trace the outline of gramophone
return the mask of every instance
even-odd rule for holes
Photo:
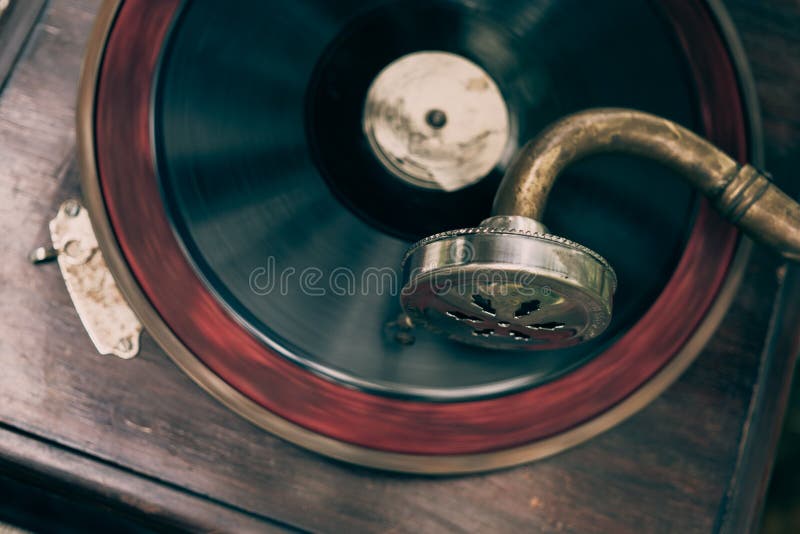
[[[426,474],[451,474],[492,470],[543,458],[585,441],[630,416],[660,394],[689,366],[715,331],[741,282],[752,244],[737,229],[793,260],[800,258],[800,207],[761,170],[761,136],[751,79],[732,28],[717,2],[423,1],[299,3],[111,0],[102,5],[84,62],[77,113],[83,202],[65,201],[50,226],[53,245],[33,251],[34,262],[56,258],[80,318],[99,351],[125,358],[136,356],[143,328],[198,385],[243,417],[290,442],[334,458],[374,468]]]

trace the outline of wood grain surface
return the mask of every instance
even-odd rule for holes
[[[29,0],[22,2],[12,2],[5,5],[0,0],[0,89],[1,91],[12,70],[27,38],[41,13],[47,0]]]
[[[437,479],[386,474],[332,462],[277,440],[221,407],[184,376],[145,334],[140,356],[130,362],[97,355],[81,327],[55,265],[32,267],[25,259],[30,248],[47,242],[47,223],[62,200],[79,194],[75,158],[74,107],[81,56],[99,0],[51,0],[0,99],[0,281],[0,466],[12,466],[116,504],[119,508],[155,514],[162,523],[227,531],[259,531],[278,529],[385,531],[675,532],[742,531],[751,528],[756,519],[797,347],[797,274],[783,270],[776,256],[757,247],[731,311],[703,355],[666,394],[626,423],[578,448],[535,464],[486,475]],[[800,188],[800,180],[794,179],[800,154],[800,6],[796,1],[727,1],[753,66],[763,112],[768,167],[793,194]],[[771,320],[777,302],[781,314]]]

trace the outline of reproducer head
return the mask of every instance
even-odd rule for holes
[[[404,261],[406,284],[401,297],[402,305],[414,323],[422,323],[457,340],[490,348],[523,348],[548,349],[574,345],[601,333],[610,321],[616,276],[608,262],[598,254],[579,244],[548,233],[545,227],[533,219],[521,216],[496,216],[483,221],[479,227],[437,234],[419,242],[410,249]]]

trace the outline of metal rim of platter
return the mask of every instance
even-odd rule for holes
[[[499,410],[505,400],[515,396],[519,401],[512,410],[520,411],[519,403],[529,402],[525,391],[500,391],[473,398],[420,398],[419,392],[394,398],[385,391],[354,388],[352,384],[337,384],[335,378],[288,359],[277,353],[269,369],[290,387],[298,380],[308,380],[311,388],[323,393],[303,400],[307,413],[283,413],[250,390],[232,385],[235,380],[222,369],[214,369],[187,346],[185,330],[165,320],[154,301],[153,280],[144,277],[132,252],[137,247],[123,233],[111,189],[101,178],[116,169],[97,147],[101,122],[103,90],[98,84],[108,81],[110,39],[117,35],[123,7],[141,11],[144,6],[135,1],[107,0],[101,8],[84,64],[79,101],[78,127],[84,196],[104,254],[126,298],[142,320],[144,326],[175,362],[206,390],[236,412],[260,426],[293,443],[340,460],[389,470],[433,474],[476,472],[510,466],[547,456],[586,440],[630,416],[656,397],[684,371],[710,338],[726,310],[739,283],[749,248],[747,240],[740,240],[735,257],[719,281],[719,290],[711,297],[704,317],[696,324],[691,336],[653,372],[621,397],[564,429],[532,439],[511,435],[498,443],[482,443],[487,427],[471,426],[471,420],[437,413],[445,405],[457,406],[461,413],[472,412],[472,418],[491,402]],[[722,7],[715,1],[696,7],[717,31],[712,34],[718,48],[727,52],[721,60],[735,75],[737,105],[742,107],[742,119],[749,146],[746,155],[757,164],[760,157],[760,130],[751,79],[736,34]],[[413,451],[395,450],[391,437],[379,435],[386,427],[355,429],[352,440],[342,436],[336,421],[326,421],[325,409],[312,408],[322,402],[339,402],[348,403],[357,401],[370,408],[360,421],[365,425],[385,419],[384,424],[413,426],[419,435],[431,425],[463,427],[449,450],[423,444]],[[155,157],[150,151],[156,143],[150,138],[154,99],[149,90],[140,99],[148,104],[131,117],[119,117],[117,124],[144,124],[148,139],[132,150],[141,167],[155,176]],[[169,1],[149,11],[147,33],[140,39],[162,44],[174,27],[180,2]],[[132,80],[140,75],[151,82],[163,52],[156,46],[136,65],[128,64]],[[208,290],[185,304],[200,309],[215,306],[230,316],[236,310],[220,307],[213,292]],[[269,349],[235,318],[226,325],[237,324],[258,348],[252,354]],[[212,337],[221,324],[194,324],[195,329]],[[140,224],[148,224],[151,215],[146,208],[136,215]],[[550,376],[547,383],[556,386],[563,376]],[[409,414],[424,421],[421,427],[409,420]],[[350,425],[358,419],[344,419],[338,423]],[[242,365],[261,365],[251,359]],[[146,154],[135,149],[147,146]],[[287,394],[283,400],[298,397]],[[152,206],[157,212],[165,207]],[[394,407],[403,409],[395,414]]]

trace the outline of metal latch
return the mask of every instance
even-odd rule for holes
[[[139,350],[139,341],[142,325],[123,297],[100,251],[87,211],[78,201],[73,199],[62,203],[56,216],[49,224],[52,246],[37,248],[31,252],[30,259],[35,265],[57,259],[69,295],[82,323],[98,352],[102,354],[112,354],[124,359],[134,358]]]

